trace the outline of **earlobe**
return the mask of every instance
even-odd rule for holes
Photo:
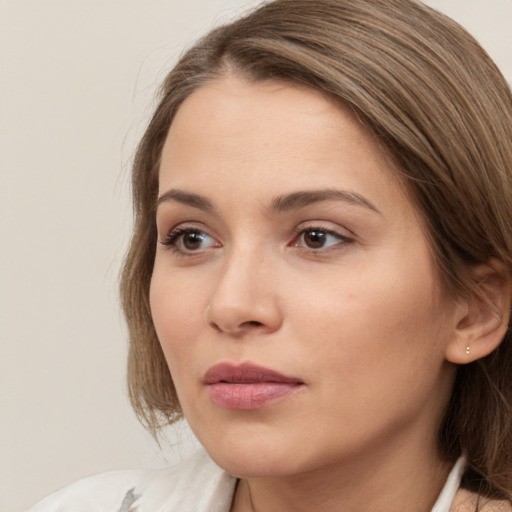
[[[496,260],[491,260],[488,264],[478,266],[473,270],[475,283],[474,289],[469,297],[461,300],[456,314],[454,334],[446,349],[446,359],[452,363],[461,364],[466,364],[487,356],[499,346],[506,332],[510,316],[511,298],[512,289],[509,276],[505,272],[502,264]]]

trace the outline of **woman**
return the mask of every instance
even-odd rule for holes
[[[512,96],[505,80],[478,44],[454,22],[413,0],[275,0],[236,22],[215,30],[189,50],[165,79],[158,108],[143,138],[134,163],[133,186],[136,217],[132,242],[123,272],[121,291],[130,332],[129,381],[133,406],[151,432],[184,416],[213,461],[203,455],[180,467],[158,472],[119,472],[82,481],[45,500],[33,510],[316,511],[421,511],[512,510],[512,394],[510,322],[512,258]]]

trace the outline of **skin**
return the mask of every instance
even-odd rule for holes
[[[251,83],[235,76],[227,76],[201,87],[182,104],[172,124],[162,153],[157,218],[159,238],[150,295],[152,315],[187,421],[212,458],[230,473],[241,478],[231,510],[240,511],[428,511],[434,503],[451,466],[437,453],[435,437],[454,378],[454,366],[446,360],[446,350],[455,345],[461,306],[444,293],[414,205],[394,173],[391,160],[352,114],[311,89],[273,81]],[[219,362],[251,362],[300,379],[302,384],[297,391],[256,410],[228,410],[213,403],[202,377],[208,369]],[[275,200],[300,191],[343,191],[293,203]]]

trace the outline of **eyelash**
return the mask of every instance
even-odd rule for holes
[[[168,247],[176,253],[182,255],[192,255],[200,252],[200,250],[196,251],[189,249],[184,248],[179,246],[183,241],[183,237],[186,235],[200,235],[208,237],[214,240],[205,231],[195,227],[180,226],[171,230],[164,240],[160,240],[161,244]]]
[[[344,245],[353,242],[353,238],[343,235],[336,231],[327,228],[320,225],[316,226],[299,226],[295,231],[296,234],[291,244],[291,245],[313,253],[319,253],[331,250],[340,245]],[[334,244],[330,244],[326,246],[318,248],[314,248],[303,245],[299,245],[299,241],[307,234],[315,233],[333,237],[339,241]]]
[[[345,245],[354,242],[352,238],[321,226],[310,226],[306,227],[299,227],[294,230],[295,235],[292,241],[289,245],[313,253],[317,253],[326,252],[340,245]],[[207,237],[215,240],[203,230],[195,227],[180,226],[171,230],[164,240],[159,240],[161,244],[168,247],[174,252],[179,255],[186,256],[192,256],[198,254],[211,247],[220,247],[220,243],[216,242],[205,248],[196,250],[179,247],[183,242],[183,237],[187,235],[198,235],[203,238]],[[309,247],[300,244],[300,239],[306,235],[316,233],[325,236],[332,236],[339,242],[318,248]]]

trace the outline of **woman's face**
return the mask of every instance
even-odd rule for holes
[[[298,474],[349,461],[370,459],[390,453],[418,458],[432,452],[436,431],[451,389],[453,370],[445,360],[445,349],[454,336],[456,305],[443,293],[414,207],[393,173],[390,160],[355,117],[311,89],[273,81],[254,83],[228,76],[200,88],[183,103],[170,129],[162,155],[157,215],[158,243],[150,296],[153,318],[185,416],[194,432],[218,464],[237,476],[266,476]]]

